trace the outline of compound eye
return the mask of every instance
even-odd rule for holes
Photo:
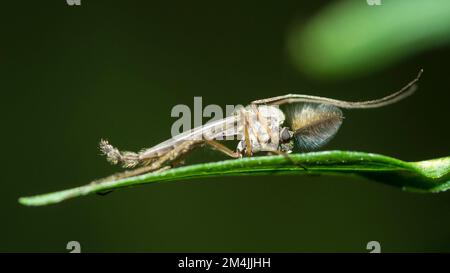
[[[292,135],[293,135],[287,128],[283,128],[280,133],[280,138],[281,142],[286,143],[284,142],[288,142],[292,139]]]

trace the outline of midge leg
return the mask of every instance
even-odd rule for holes
[[[216,141],[211,140],[209,141],[205,141],[205,145],[206,144],[212,149],[223,153],[224,154],[233,158],[239,158],[243,156],[240,153],[236,152],[233,151],[224,145]]]
[[[135,176],[142,174],[147,173],[151,171],[150,166],[144,166],[146,167],[142,167],[132,170],[114,174],[110,176],[96,180],[92,181],[91,184],[96,184],[122,179]],[[158,171],[167,170],[165,169],[170,169],[170,166],[165,166],[164,168],[160,168]],[[111,191],[106,191],[106,193],[104,194],[101,192],[98,193],[99,195],[105,195]]]
[[[252,153],[252,148],[249,130],[249,125],[250,127],[248,116],[244,108],[240,110],[241,118],[241,119],[243,123],[243,131],[246,148],[245,151],[246,156],[252,156],[253,152]]]
[[[165,163],[169,162],[173,162],[178,160],[192,150],[197,147],[202,146],[206,144],[208,147],[218,151],[226,155],[235,158],[241,157],[239,153],[234,152],[222,144],[216,141],[212,140],[196,140],[194,141],[186,141],[182,143],[169,152],[162,156],[157,160],[147,167],[151,167],[149,171],[157,170],[161,168]]]
[[[160,157],[155,161],[148,166],[146,166],[150,169],[147,171],[152,171],[160,169],[166,163],[175,161],[188,152],[201,145],[203,141],[193,140],[188,140],[175,147],[170,151]]]
[[[278,155],[280,155],[282,156],[288,160],[294,165],[297,165],[304,169],[306,171],[308,170],[303,164],[295,162],[289,155],[289,154],[283,151],[277,150],[271,150],[266,152],[271,153]]]

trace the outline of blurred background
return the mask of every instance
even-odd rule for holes
[[[67,241],[79,241],[84,252],[366,252],[367,241],[380,241],[382,252],[450,252],[450,193],[430,194],[411,193],[368,180],[348,177],[271,176],[203,179],[150,185],[117,191],[102,197],[94,195],[44,207],[25,207],[18,204],[18,197],[54,191],[77,186],[118,171],[100,156],[97,147],[100,138],[107,138],[122,149],[135,150],[157,144],[170,136],[171,125],[177,119],[170,116],[171,107],[180,103],[193,107],[193,96],[203,96],[203,104],[245,104],[253,100],[290,93],[301,93],[350,100],[362,100],[378,98],[397,90],[415,77],[420,68],[425,69],[418,92],[400,103],[378,109],[345,111],[346,119],[338,134],[324,149],[354,150],[386,154],[409,162],[449,156],[449,92],[450,34],[448,1],[404,1],[382,0],[380,7],[373,1],[278,1],[268,5],[258,1],[81,1],[81,6],[69,6],[65,0],[53,1],[9,1],[2,3],[0,56],[2,117],[2,146],[0,252],[66,252]],[[187,164],[226,159],[212,151],[202,150],[193,153]]]

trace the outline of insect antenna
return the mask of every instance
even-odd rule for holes
[[[366,101],[347,101],[339,100],[323,97],[299,94],[289,94],[272,98],[253,101],[252,104],[262,104],[279,105],[297,103],[319,103],[333,105],[341,108],[350,109],[359,109],[376,108],[384,106],[395,103],[409,96],[414,93],[418,89],[416,84],[419,80],[423,72],[422,68],[417,75],[415,79],[410,82],[398,91],[379,99],[370,100]]]

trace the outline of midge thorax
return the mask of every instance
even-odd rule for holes
[[[412,94],[417,88],[416,84],[422,73],[421,69],[416,78],[398,91],[380,99],[364,101],[352,102],[307,95],[292,94],[254,101],[247,107],[238,109],[233,115],[189,130],[148,149],[144,149],[139,152],[120,151],[105,140],[100,141],[100,149],[111,164],[120,164],[125,168],[139,168],[109,177],[114,179],[133,176],[148,172],[170,168],[179,164],[188,153],[193,149],[204,146],[218,151],[230,157],[237,158],[244,156],[250,156],[262,152],[287,155],[293,151],[294,141],[302,152],[319,148],[327,143],[335,135],[342,123],[344,117],[341,109],[362,109],[382,107],[399,101]],[[235,152],[228,148],[218,141],[230,139],[230,136],[236,136],[239,141]],[[287,109],[281,110],[279,105],[286,105]]]

